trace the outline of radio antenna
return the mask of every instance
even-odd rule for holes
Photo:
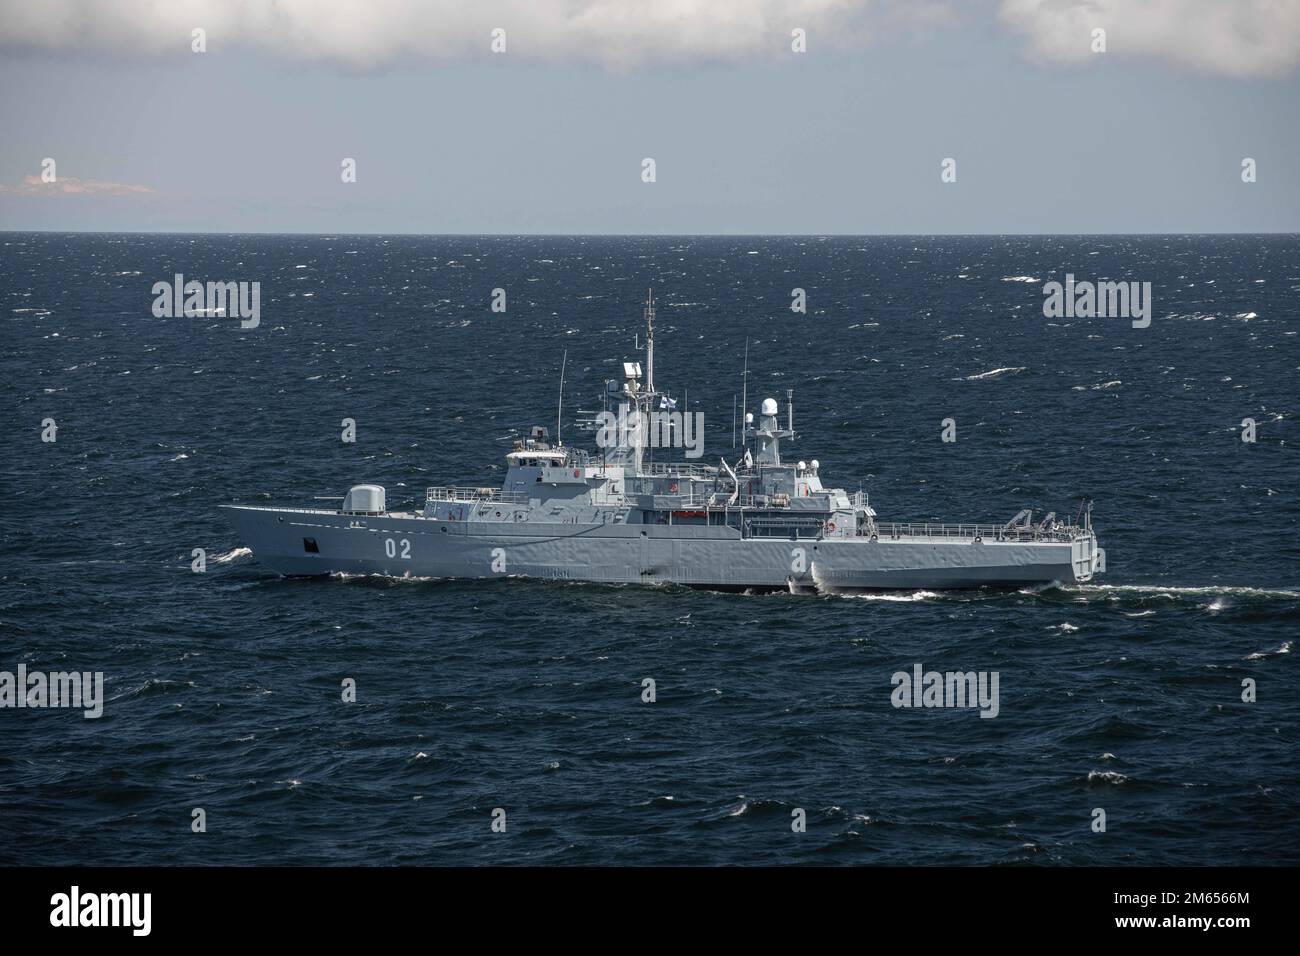
[[[561,430],[563,391],[565,368],[567,364],[567,348],[563,353],[558,402],[557,405],[557,447],[562,446]]]
[[[747,408],[747,388],[748,366],[748,351],[749,341],[746,337],[744,356],[744,367],[742,375],[742,388],[741,411],[742,422],[743,423]],[[742,439],[745,438],[744,428],[742,424]]]

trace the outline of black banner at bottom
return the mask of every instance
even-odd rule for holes
[[[571,939],[623,931],[648,942],[679,923],[726,933],[729,941],[811,928],[808,920],[826,920],[874,942],[934,937],[937,943],[995,939],[1030,931],[1052,932],[1054,938],[1131,937],[1187,939],[1194,935],[1228,945],[1255,929],[1282,930],[1295,871],[1276,868],[1153,869],[1139,868],[1058,869],[784,868],[677,869],[99,868],[13,868],[0,870],[0,919],[7,943],[34,935],[53,941],[75,932],[78,944],[143,939],[231,942],[341,943],[436,927],[440,933],[459,928],[538,939],[560,930]]]

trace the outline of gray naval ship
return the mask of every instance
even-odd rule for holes
[[[775,398],[764,398],[757,414],[744,413],[744,452],[736,463],[654,462],[654,425],[667,426],[669,440],[690,426],[654,386],[654,301],[646,301],[645,372],[639,362],[623,362],[623,378],[605,382],[600,420],[602,433],[595,452],[563,444],[558,413],[555,442],[538,426],[506,455],[507,470],[501,487],[428,487],[422,509],[388,510],[384,488],[370,483],[352,486],[336,511],[310,507],[224,506],[243,540],[260,563],[289,577],[347,574],[451,578],[523,577],[608,583],[675,584],[723,590],[947,589],[1085,581],[1105,569],[1105,555],[1092,528],[1090,505],[1073,524],[1058,521],[1053,512],[1037,523],[1027,508],[1005,524],[882,523],[864,493],[824,486],[818,460],[787,462],[781,445],[795,438],[792,390],[788,391],[784,428]]]

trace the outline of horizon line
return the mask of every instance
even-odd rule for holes
[[[1260,231],[1054,232],[863,232],[745,232],[723,233],[661,232],[637,233],[607,232],[455,232],[371,231],[287,231],[259,230],[243,232],[190,230],[30,229],[0,226],[0,234],[67,235],[210,236],[386,237],[455,238],[798,238],[954,238],[1040,237],[1059,238],[1092,237],[1200,237],[1233,236],[1300,236],[1300,231]]]

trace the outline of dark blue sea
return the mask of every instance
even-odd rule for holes
[[[54,709],[0,709],[0,864],[1300,864],[1299,672],[1293,647],[1300,624],[1300,236],[739,238],[84,235],[0,233],[1,468],[0,669],[104,672],[104,716]],[[826,483],[868,491],[881,520],[1005,521],[1024,506],[1074,517],[1088,497],[1109,570],[1088,584],[1003,591],[755,595],[505,580],[283,579],[257,565],[217,510],[225,502],[303,502],[376,481],[397,504],[436,484],[488,485],[502,478],[505,452],[534,423],[553,427],[564,353],[566,439],[579,441],[570,410],[598,407],[599,388],[634,352],[647,287],[659,298],[655,382],[705,414],[709,463],[728,455],[747,339],[750,405],[795,388],[797,458],[819,458]],[[1077,279],[1152,282],[1151,327],[1116,318],[1044,318],[1044,282]],[[891,674],[928,669],[999,672],[1001,712],[893,707]],[[155,318],[152,285],[185,279],[261,282],[260,326],[218,316]],[[807,290],[808,314],[790,311],[793,288]],[[344,417],[357,421],[356,444],[340,441]],[[958,441],[940,442],[942,419],[955,419]],[[207,572],[191,572],[192,549],[207,550]],[[507,312],[491,312],[493,288],[506,289]],[[641,702],[645,677],[657,681],[657,701]],[[492,832],[493,808],[506,810],[506,832]],[[357,702],[341,701],[344,679],[356,680]],[[1256,442],[1241,441],[1244,418],[1257,422]],[[57,441],[41,441],[45,418],[57,422]],[[806,810],[807,832],[792,832],[794,810]]]

